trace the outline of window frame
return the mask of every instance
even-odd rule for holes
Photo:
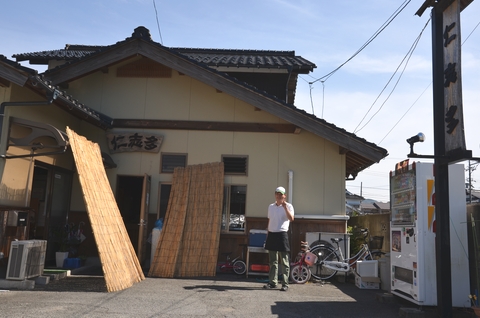
[[[188,164],[188,154],[186,153],[163,153],[162,151],[161,155],[160,166],[160,173],[162,173],[173,174],[174,168],[179,167],[186,167]],[[171,171],[165,171],[163,170],[164,166],[164,157],[168,157],[166,156],[183,156],[185,160],[184,164],[183,166],[179,165],[175,165]]]
[[[223,190],[224,188],[222,207],[222,218],[221,231],[222,233],[237,234],[245,234],[246,228],[246,213],[247,191],[247,184],[224,184]],[[232,190],[233,187],[244,187],[243,217],[243,226],[239,227],[239,230],[234,230],[230,227],[231,221],[231,212]],[[227,224],[227,219],[228,221],[228,227]]]
[[[249,156],[247,155],[221,155],[221,162],[224,163],[224,175],[229,175],[244,176],[248,176]],[[243,172],[230,172],[226,171],[226,167],[225,163],[224,158],[244,158],[245,160],[245,171]]]

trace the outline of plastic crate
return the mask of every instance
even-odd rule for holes
[[[383,236],[374,236],[370,238],[369,247],[372,250],[381,250],[383,246],[383,242],[384,238]]]
[[[250,271],[257,272],[269,272],[269,265],[253,264],[251,264],[250,267]]]
[[[81,267],[81,262],[80,258],[66,258],[64,261],[63,268],[66,269],[75,269]]]

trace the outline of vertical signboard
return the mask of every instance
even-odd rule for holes
[[[460,0],[452,2],[443,12],[443,38],[444,88],[445,130],[445,151],[447,155],[453,151],[463,153],[466,149],[464,129],[462,93],[461,66],[461,55],[460,8]]]

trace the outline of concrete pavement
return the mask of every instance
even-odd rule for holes
[[[187,279],[148,278],[123,291],[107,293],[103,276],[81,275],[74,275],[42,285],[37,285],[31,290],[12,290],[0,292],[0,317],[100,317],[104,318],[113,317],[278,317],[282,318],[296,317],[439,317],[436,308],[420,308],[402,299],[379,290],[358,289],[350,278],[346,282],[330,281],[326,283],[309,283],[301,285],[291,284],[287,292],[263,289],[263,278],[236,276],[232,274],[219,274],[215,277]],[[455,309],[455,317],[474,317],[469,309]]]

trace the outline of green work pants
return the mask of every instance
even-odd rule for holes
[[[282,286],[288,286],[290,270],[289,256],[289,252],[283,251],[272,251],[268,250],[269,258],[269,264],[270,268],[269,273],[269,283],[274,286],[276,286],[278,282],[278,274],[279,260],[280,258],[281,274],[281,282]]]

